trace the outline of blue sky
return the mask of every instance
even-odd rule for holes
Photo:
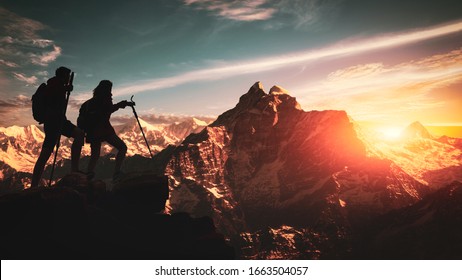
[[[445,124],[462,125],[462,115],[459,111],[462,104],[462,2],[449,0],[437,1],[417,1],[293,0],[219,1],[201,0],[113,1],[41,1],[33,4],[29,1],[9,0],[0,3],[0,126],[34,124],[30,110],[30,98],[36,87],[52,75],[57,67],[64,65],[77,72],[68,117],[74,122],[79,103],[91,96],[91,92],[101,79],[113,80],[114,101],[127,99],[134,93],[139,114],[207,115],[215,116],[234,106],[240,97],[257,81],[261,81],[267,91],[274,85],[282,86],[295,96],[304,110],[342,109],[347,111],[356,120],[405,125],[416,120],[429,124]],[[117,114],[131,114],[127,109]]]

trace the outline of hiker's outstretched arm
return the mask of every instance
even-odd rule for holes
[[[126,100],[122,100],[124,101],[121,101],[114,105],[113,106],[117,108],[113,111],[113,112],[121,108],[123,109],[124,108],[127,106],[133,106],[134,104],[133,102],[129,102]]]

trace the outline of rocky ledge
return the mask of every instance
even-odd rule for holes
[[[53,187],[32,189],[0,196],[0,221],[2,228],[0,235],[0,254],[3,259],[230,259],[234,258],[234,249],[227,245],[223,236],[216,232],[213,221],[209,217],[193,218],[186,213],[167,215],[163,213],[168,194],[168,185],[167,178],[148,174],[140,174],[128,176],[116,184],[108,191],[105,183],[101,181],[87,182],[84,176],[77,174],[72,174],[65,177]]]

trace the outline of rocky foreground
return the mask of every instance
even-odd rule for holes
[[[79,174],[72,174],[65,177],[57,184],[50,188],[29,189],[0,196],[0,221],[2,228],[0,235],[0,254],[2,259],[230,259],[234,258],[234,249],[226,244],[223,236],[216,232],[213,221],[209,218],[191,218],[187,213],[178,213],[170,215],[162,214],[168,195],[167,178],[146,174],[139,174],[134,177],[125,178],[107,190],[106,184],[101,181],[87,182],[86,178]]]

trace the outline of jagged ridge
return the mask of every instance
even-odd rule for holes
[[[220,115],[217,120],[199,134],[190,135],[180,146],[170,152],[166,159],[166,174],[170,175],[172,191],[172,210],[180,209],[196,215],[211,214],[220,230],[232,238],[244,232],[258,231],[267,227],[279,228],[284,225],[302,227],[308,230],[318,227],[315,231],[334,238],[331,231],[328,235],[325,227],[335,227],[337,234],[346,234],[352,223],[362,223],[365,219],[417,202],[426,192],[425,187],[406,174],[390,161],[368,159],[363,143],[358,139],[352,123],[344,111],[303,111],[293,97],[279,87],[273,87],[269,94],[265,93],[261,83],[255,83],[234,108]]]

